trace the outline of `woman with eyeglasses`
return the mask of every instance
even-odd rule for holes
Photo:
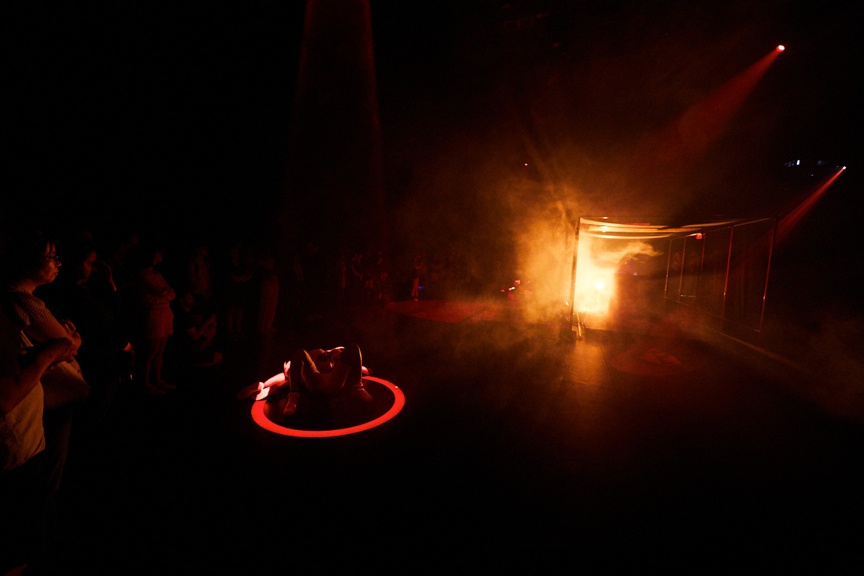
[[[10,237],[0,264],[4,289],[2,303],[5,312],[17,323],[23,349],[36,349],[58,339],[66,339],[69,347],[64,359],[44,374],[41,380],[43,391],[43,424],[45,436],[45,459],[48,465],[46,488],[49,513],[53,514],[53,500],[59,488],[69,449],[74,415],[88,397],[91,390],[74,357],[83,340],[72,321],[58,319],[43,300],[33,292],[37,288],[54,282],[60,272],[61,265],[54,242],[39,230],[27,230],[15,233]]]
[[[36,292],[57,316],[70,319],[84,339],[76,357],[88,382],[92,388],[82,419],[91,423],[106,416],[121,385],[129,385],[135,357],[130,334],[123,315],[121,295],[114,281],[110,266],[102,260],[91,235],[78,233],[58,239],[58,249],[63,261],[63,267],[56,281],[38,288]]]
[[[82,337],[74,323],[66,318],[58,318],[37,292],[37,288],[53,283],[57,279],[62,266],[54,241],[39,230],[27,230],[14,235],[10,241],[2,261],[5,308],[19,321],[22,331],[22,339],[25,346],[33,346],[51,339],[66,338],[71,342],[70,354],[72,358],[62,370],[53,371],[44,383],[46,411],[78,405],[89,395],[89,387],[81,375],[81,369],[75,357],[82,343]],[[68,378],[62,377],[69,374],[74,377]]]
[[[40,342],[52,338],[67,338],[71,340],[76,351],[82,341],[81,336],[71,321],[57,319],[42,299],[33,294],[36,288],[54,282],[58,276],[62,265],[54,242],[39,231],[28,231],[20,234],[12,239],[3,258],[4,285],[7,297],[17,316],[24,326],[24,332],[32,342]]]

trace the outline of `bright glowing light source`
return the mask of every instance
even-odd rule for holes
[[[624,264],[637,255],[652,257],[659,255],[651,245],[636,239],[604,235],[598,235],[596,229],[592,232],[587,231],[580,235],[577,245],[576,272],[572,295],[573,310],[578,316],[580,324],[600,326],[609,320],[618,302],[618,280],[623,274]],[[609,228],[614,233],[617,226],[603,224],[596,228]],[[627,268],[627,274],[637,274],[636,270]]]
[[[695,236],[696,239],[698,240],[702,240],[703,238],[703,234],[701,233],[697,233]]]
[[[781,52],[785,50],[785,46],[781,44],[777,46],[777,51]]]
[[[609,262],[605,261],[604,256],[593,253],[590,241],[581,241],[578,246],[579,254],[574,299],[575,307],[579,313],[586,313],[600,317],[604,317],[608,314],[611,300],[614,296],[615,290],[614,276],[617,265],[617,258],[613,256]]]

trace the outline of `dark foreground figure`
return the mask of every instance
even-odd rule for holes
[[[346,394],[367,402],[373,399],[365,387],[362,376],[370,372],[362,363],[362,352],[356,343],[324,350],[320,348],[308,351],[302,348],[295,349],[289,361],[284,362],[282,374],[242,389],[238,395],[238,400],[255,396],[256,400],[267,398],[277,401],[283,415],[290,416],[296,412],[302,389],[312,394],[333,398]]]

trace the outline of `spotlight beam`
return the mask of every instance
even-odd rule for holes
[[[778,245],[786,240],[792,232],[810,211],[816,203],[826,192],[842,173],[846,170],[846,166],[841,167],[798,205],[787,214],[780,218],[777,228],[776,241]]]
[[[658,132],[649,136],[637,146],[631,156],[629,165],[641,167],[633,177],[634,186],[643,188],[647,185],[662,185],[667,188],[674,186],[675,181],[684,175],[688,167],[707,150],[723,132],[732,118],[785,47],[779,46],[732,78],[686,111],[677,119]]]

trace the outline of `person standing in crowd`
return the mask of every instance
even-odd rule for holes
[[[139,245],[141,238],[139,233],[133,230],[125,230],[108,237],[107,241],[99,247],[99,252],[105,256],[103,260],[110,267],[114,284],[120,293],[125,293],[125,289],[131,284],[133,272],[130,267],[129,260],[129,254]]]
[[[107,413],[120,385],[128,384],[134,364],[135,355],[128,330],[122,318],[119,297],[110,266],[99,258],[92,238],[80,235],[58,245],[58,253],[64,261],[64,265],[56,281],[39,287],[35,290],[54,313],[73,322],[82,336],[82,343],[77,358],[86,379],[91,386],[91,393],[85,405],[87,415],[96,420]]]
[[[417,301],[419,300],[421,283],[425,279],[426,271],[426,262],[425,253],[419,251],[414,258],[413,266],[411,274],[411,285],[410,296],[412,300]]]
[[[34,294],[35,288],[54,282],[59,274],[61,264],[54,242],[39,230],[27,229],[13,234],[3,254],[0,269],[3,273],[2,307],[17,324],[22,345],[28,348],[50,347],[53,341],[64,340],[69,344],[64,350],[64,361],[54,364],[54,368],[43,373],[40,379],[42,396],[42,423],[45,440],[43,461],[44,469],[45,505],[42,526],[47,528],[53,524],[57,510],[56,497],[59,490],[69,451],[74,415],[89,396],[90,388],[75,357],[82,343],[82,337],[69,319],[59,320],[40,297]],[[44,546],[54,536],[46,532]]]
[[[245,333],[245,316],[251,302],[254,275],[252,268],[249,264],[248,255],[241,244],[233,244],[228,249],[228,257],[224,295],[225,332],[228,337],[236,339],[241,338]]]
[[[208,308],[208,312],[215,312],[212,306],[213,292],[213,281],[211,273],[211,263],[210,258],[209,245],[203,241],[199,241],[194,246],[193,252],[187,263],[186,278],[188,289],[193,295],[196,302],[196,306],[200,309]],[[180,289],[182,292],[183,288],[181,285]]]
[[[132,281],[129,294],[130,328],[133,346],[136,351],[135,374],[137,380],[147,395],[162,395],[177,387],[164,380],[163,372],[166,346],[169,338],[174,333],[174,314],[171,303],[176,297],[176,293],[161,272],[163,257],[162,249],[151,240],[140,242],[130,254],[130,264],[133,270]]]
[[[257,277],[258,291],[257,330],[259,335],[271,335],[276,332],[275,323],[279,300],[280,284],[278,273],[276,269],[276,258],[269,254],[261,254],[258,259]]]
[[[174,365],[186,365],[200,367],[207,367],[220,363],[223,357],[222,353],[214,348],[214,341],[218,333],[218,321],[216,313],[211,311],[208,307],[199,307],[195,297],[191,291],[186,291],[171,303],[174,314],[175,331],[169,342],[168,351],[174,359]]]
[[[47,461],[45,429],[43,424],[44,396],[41,378],[60,363],[72,359],[75,345],[67,338],[51,338],[29,348],[23,348],[18,319],[3,306],[0,310],[0,573],[7,575],[20,575],[46,561],[47,546],[45,521],[48,513],[51,482],[51,463]]]

